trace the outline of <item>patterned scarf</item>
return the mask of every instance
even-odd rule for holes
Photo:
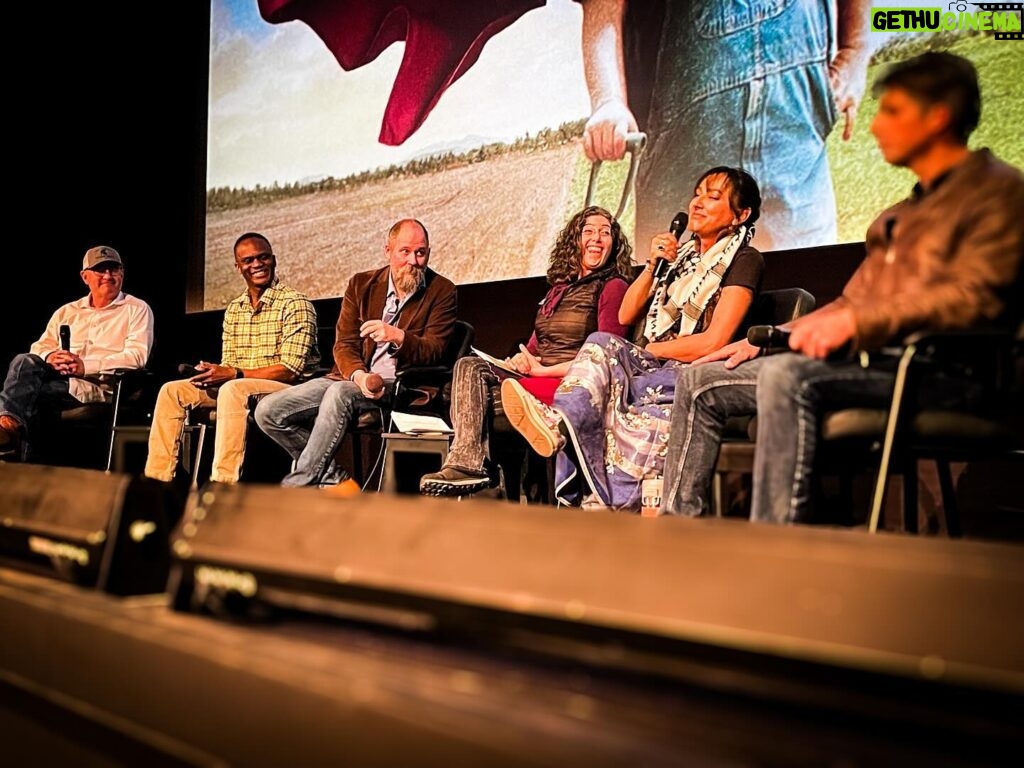
[[[720,239],[703,254],[696,252],[696,239],[691,239],[681,246],[675,260],[661,282],[656,285],[645,327],[645,336],[648,341],[658,341],[691,334],[709,303],[719,289],[722,278],[730,266],[735,255],[753,235],[753,229],[741,224],[733,235]]]

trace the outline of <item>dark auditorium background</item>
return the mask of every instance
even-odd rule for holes
[[[100,243],[118,248],[126,263],[126,290],[148,301],[156,313],[159,357],[170,365],[182,354],[186,260],[196,228],[193,218],[201,205],[205,95],[208,13],[205,3],[183,3],[161,13],[127,4],[71,4],[60,11],[60,22],[39,33],[13,82],[18,108],[8,113],[9,143],[17,183],[11,186],[18,200],[8,226],[15,271],[8,285],[8,318],[0,352],[5,364],[39,336],[52,312],[61,304],[86,294],[79,272],[85,249]],[[45,21],[39,17],[11,27],[30,31]]]

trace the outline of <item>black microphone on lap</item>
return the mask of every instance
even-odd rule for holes
[[[71,335],[71,331],[70,326],[66,324],[62,324],[59,328],[60,345],[62,350],[66,351],[70,351]]]
[[[673,219],[670,225],[669,230],[678,241],[686,229],[688,221],[688,214],[680,210]],[[652,273],[653,278],[656,282],[662,280],[667,271],[669,264],[668,258],[660,258],[656,260]]]
[[[749,327],[747,335],[747,340],[751,345],[768,350],[775,350],[788,349],[789,343],[790,331],[771,325],[757,325]]]
[[[756,325],[749,328],[747,334],[747,341],[752,345],[764,349],[766,354],[789,351],[789,342],[791,331],[771,325]],[[855,354],[852,348],[851,342],[847,342],[827,355],[824,360],[835,362],[844,362],[852,360]]]

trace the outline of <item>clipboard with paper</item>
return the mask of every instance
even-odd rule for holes
[[[495,369],[495,373],[501,378],[509,377],[522,378],[523,374],[511,366],[506,360],[502,359],[496,358],[474,347],[470,347],[472,353],[489,363]]]

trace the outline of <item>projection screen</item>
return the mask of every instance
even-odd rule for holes
[[[618,22],[615,0],[405,0],[212,0],[203,291],[190,310],[219,310],[241,290],[230,249],[237,235],[254,229],[268,236],[278,256],[280,277],[312,298],[339,297],[352,273],[382,265],[385,230],[407,215],[421,219],[431,232],[431,266],[461,284],[541,275],[560,226],[584,203],[592,168],[582,146],[587,126],[617,125],[644,132],[645,146],[599,167],[594,202],[615,211],[623,200],[630,160],[638,161],[637,182],[620,219],[640,247],[685,208],[698,174],[712,165],[741,165],[759,180],[766,202],[754,243],[766,251],[862,240],[868,222],[883,206],[906,195],[914,181],[908,171],[885,166],[868,130],[875,107],[869,83],[885,64],[930,49],[949,49],[975,60],[983,82],[984,112],[971,146],[990,146],[1012,164],[1024,160],[1017,127],[1022,120],[1020,40],[1000,40],[992,30],[959,29],[916,33],[871,31],[871,13],[885,3],[803,0],[627,2]],[[953,13],[982,11],[981,5],[957,2],[935,7]],[[858,109],[851,125],[839,108],[848,96]]]

